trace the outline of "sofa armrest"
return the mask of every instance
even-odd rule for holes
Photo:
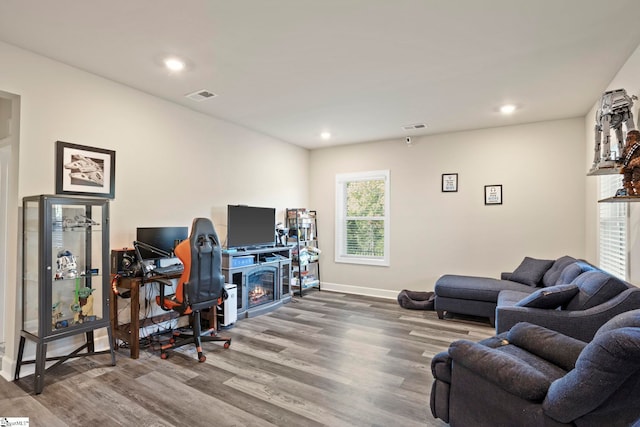
[[[502,281],[503,280],[509,280],[513,273],[511,272],[502,272],[500,277]]]
[[[571,311],[563,310],[543,309],[512,306],[496,306],[496,332],[501,333],[509,330],[519,322],[526,322],[544,327],[561,333],[585,342],[590,342],[599,328],[610,319],[621,313],[640,308],[640,288],[634,287],[626,290],[604,303],[588,309]]]
[[[434,379],[440,380],[450,384],[451,380],[451,358],[446,350],[437,354],[432,358],[431,363],[431,369]]]
[[[452,359],[452,372],[455,377],[455,364],[460,364],[485,380],[494,384],[508,392],[528,401],[541,401],[543,400],[552,381],[539,371],[523,361],[505,352],[490,348],[474,342],[465,340],[459,340],[452,343],[449,348],[449,353]]]
[[[587,343],[546,328],[528,323],[522,322],[512,327],[506,337],[510,343],[542,358],[562,368],[567,372],[575,368],[575,362]]]

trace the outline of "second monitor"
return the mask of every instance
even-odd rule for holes
[[[188,238],[188,227],[137,227],[136,240],[168,253],[173,254],[175,247],[182,241]],[[140,246],[140,256],[145,260],[162,258],[162,255],[153,252]]]

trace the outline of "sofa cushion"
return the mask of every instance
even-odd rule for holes
[[[576,278],[581,274],[587,271],[597,270],[597,268],[585,261],[579,260],[569,264],[565,266],[555,284],[556,285],[569,284]]]
[[[435,288],[435,292],[438,297],[476,301],[497,302],[500,291],[505,290],[516,290],[531,293],[536,289],[521,283],[510,281],[484,277],[453,275],[443,275],[436,281]]]
[[[453,360],[453,370],[455,370],[455,364],[459,363],[475,373],[515,395],[527,400],[542,400],[553,380],[517,357],[510,354],[486,347],[477,343],[465,340],[453,341],[449,348],[449,354]]]
[[[522,300],[531,294],[531,292],[526,292],[509,290],[505,290],[500,292],[497,302],[497,307],[511,307],[515,306],[518,302]]]
[[[604,402],[617,390],[620,396],[620,388],[628,378],[640,369],[640,328],[624,327],[601,334],[585,347],[576,362],[575,368],[562,378],[553,382],[543,403],[543,410],[551,417],[561,422],[568,423],[592,411]],[[637,391],[637,380],[627,384],[627,394]]]
[[[570,256],[564,256],[559,258],[558,258],[544,275],[542,281],[542,286],[553,286],[555,285],[563,270],[567,265],[578,260]]]
[[[619,314],[612,318],[599,328],[594,337],[595,339],[602,334],[612,330],[624,327],[635,327],[640,328],[640,309],[636,309]]]
[[[566,306],[566,310],[584,310],[602,304],[627,289],[627,285],[619,279],[607,273],[597,270],[584,272],[571,282],[579,287],[579,292],[570,300]]]
[[[509,279],[509,280],[525,284],[534,287],[539,285],[544,275],[555,262],[552,260],[542,260],[529,257],[525,257],[519,266],[514,270]]]
[[[554,331],[544,327],[524,322],[520,322],[513,326],[507,334],[507,340],[512,344],[544,359],[560,367],[566,371],[569,371],[575,368],[575,364],[577,359],[587,343]]]
[[[569,302],[579,291],[577,284],[566,284],[542,288],[529,295],[515,304],[516,306],[546,309],[554,309]]]

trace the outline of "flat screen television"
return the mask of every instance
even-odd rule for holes
[[[227,226],[227,248],[256,248],[270,246],[274,246],[275,242],[275,208],[256,207],[243,205],[228,205]]]
[[[168,253],[173,254],[175,247],[182,241],[188,238],[188,227],[138,227],[136,234],[136,240]],[[146,260],[163,258],[163,256],[141,246],[139,248],[142,259]]]

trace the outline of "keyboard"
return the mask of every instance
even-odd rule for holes
[[[175,264],[163,267],[156,267],[153,271],[154,274],[166,275],[170,275],[178,273],[182,273],[184,270],[184,265],[180,263],[176,264]]]

